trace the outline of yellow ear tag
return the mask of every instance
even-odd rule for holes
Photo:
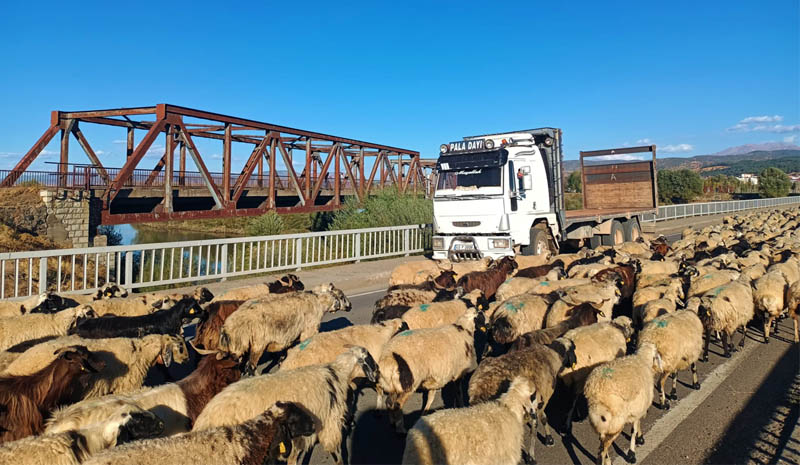
[[[626,338],[626,342],[630,342],[630,338]]]
[[[283,442],[280,442],[279,445],[279,453],[281,454],[285,454],[286,452],[286,448]]]
[[[577,364],[578,363],[573,363],[571,366],[571,368],[575,368]]]
[[[479,330],[482,332],[486,332],[486,328],[485,326],[481,326],[480,328],[479,326]]]

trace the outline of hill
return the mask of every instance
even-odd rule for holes
[[[716,174],[728,174],[721,171],[730,168],[735,164],[742,162],[763,162],[771,160],[790,158],[800,158],[800,149],[781,149],[777,150],[759,150],[741,154],[719,155],[702,155],[691,157],[657,157],[657,169],[689,169]],[[579,169],[581,163],[577,160],[564,160],[564,172],[571,172]],[[747,165],[741,165],[742,169]]]

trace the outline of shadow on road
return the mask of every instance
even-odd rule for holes
[[[730,424],[725,433],[704,462],[711,464],[752,463],[765,465],[778,462],[782,451],[787,447],[798,449],[798,444],[790,437],[800,415],[800,347],[794,343],[775,365],[766,379],[752,396],[749,402]]]

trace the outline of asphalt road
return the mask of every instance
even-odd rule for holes
[[[800,437],[792,437],[793,426],[797,423],[800,398],[800,360],[797,345],[791,344],[791,319],[779,322],[780,333],[768,345],[764,345],[761,330],[755,327],[749,329],[745,348],[730,359],[722,358],[721,346],[712,344],[709,363],[699,363],[698,369],[702,386],[699,391],[688,388],[692,376],[687,371],[679,374],[678,399],[667,412],[651,407],[643,423],[646,444],[637,448],[637,462],[651,464],[752,463],[779,463],[778,453],[786,447],[800,449]],[[385,415],[375,410],[376,397],[373,389],[364,389],[359,399],[355,426],[346,444],[353,464],[393,464],[401,462],[405,439],[394,433]],[[536,440],[536,459],[539,464],[594,464],[599,444],[598,437],[587,420],[583,419],[573,424],[574,439],[556,435],[556,444],[550,447],[544,446],[541,428]],[[321,328],[324,332],[348,325],[369,323],[374,301],[383,294],[383,290],[351,295],[352,312],[327,315]],[[547,411],[551,427],[557,432],[561,432],[569,399],[557,392],[552,399]],[[415,393],[405,407],[405,425],[410,428],[418,418],[422,403],[422,393]],[[630,430],[626,430],[616,441],[611,454],[615,463],[628,463],[619,456],[628,450]],[[333,464],[331,456],[318,445],[304,463]],[[433,409],[444,408],[443,397],[438,396]],[[452,405],[451,397],[445,393],[446,405]]]

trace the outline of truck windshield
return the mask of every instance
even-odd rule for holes
[[[500,167],[486,167],[482,168],[475,168],[447,171],[440,171],[438,179],[437,190],[472,190],[483,187],[499,187],[501,184],[501,171]]]

